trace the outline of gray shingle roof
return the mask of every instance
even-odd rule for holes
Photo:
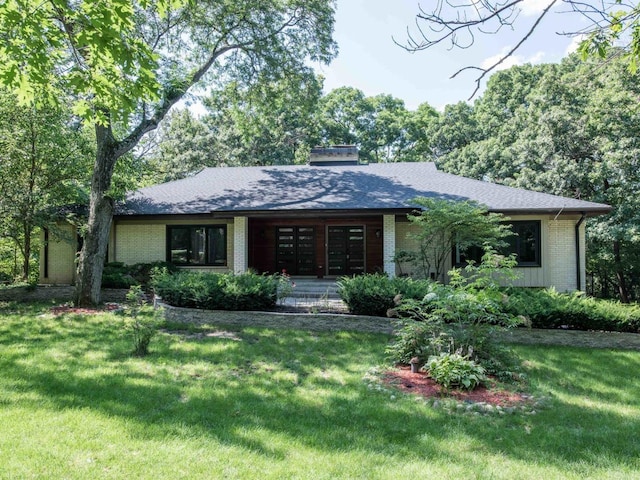
[[[439,172],[433,163],[397,163],[342,166],[286,166],[207,168],[192,177],[141,189],[129,195],[126,201],[117,207],[116,214],[123,215],[195,214],[212,212],[291,211],[386,209],[408,209],[414,207],[411,200],[419,196],[458,200],[473,200],[485,205],[492,211],[522,213],[533,212],[577,212],[600,213],[607,212],[610,208],[606,205],[504,186]]]

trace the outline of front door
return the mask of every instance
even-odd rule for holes
[[[315,227],[289,226],[287,227],[276,227],[276,271],[281,272],[284,270],[290,275],[315,275]]]
[[[328,265],[328,275],[332,276],[362,274],[365,270],[365,230],[364,226],[330,226],[328,229],[327,255]]]

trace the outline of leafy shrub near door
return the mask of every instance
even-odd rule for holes
[[[343,277],[338,280],[338,294],[348,307],[350,313],[361,315],[386,316],[388,310],[395,306],[394,299],[398,294],[404,298],[421,299],[428,293],[433,282],[426,280],[415,280],[405,277],[390,278],[381,274],[368,274],[349,277]]]
[[[265,310],[272,309],[276,303],[279,279],[277,275],[259,275],[251,272],[242,274],[197,272],[189,271],[179,271],[172,274],[165,269],[161,269],[153,276],[152,285],[155,293],[163,299],[167,304],[180,307],[220,310]]]

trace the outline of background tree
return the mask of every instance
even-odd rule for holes
[[[577,36],[581,39],[579,50],[584,59],[591,54],[601,58],[611,56],[611,52],[616,46],[615,54],[622,57],[632,73],[636,70],[640,57],[640,4],[634,1],[626,2],[622,0],[605,0],[598,2],[586,2],[579,0],[546,0],[538,4],[538,14],[528,17],[520,15],[526,0],[438,0],[430,11],[421,8],[416,17],[416,30],[410,31],[407,41],[398,44],[411,51],[424,50],[443,43],[450,48],[467,48],[474,44],[481,35],[498,34],[503,29],[521,31],[520,37],[514,46],[487,67],[467,66],[454,73],[451,78],[466,70],[477,71],[476,87],[471,96],[475,96],[481,86],[482,80],[519,49],[530,37],[546,16],[550,14],[581,17],[581,26],[578,30],[561,32],[559,34],[573,37]]]
[[[640,246],[637,234],[639,224],[638,207],[640,175],[638,168],[640,130],[639,77],[628,70],[626,62],[619,57],[583,62],[574,54],[560,64],[516,67],[494,74],[488,83],[486,91],[471,109],[470,122],[474,124],[475,137],[467,144],[439,152],[438,163],[441,168],[450,172],[509,185],[610,204],[615,208],[610,215],[589,220],[587,231],[588,247],[588,271],[592,276],[595,293],[606,295],[616,292],[622,301],[638,298],[640,285],[636,252]],[[462,130],[467,120],[443,126],[445,132]]]
[[[55,215],[53,207],[81,201],[86,202],[91,156],[90,140],[70,114],[62,108],[50,107],[17,107],[15,95],[0,90],[0,193],[0,236],[13,241],[21,257],[21,278],[25,281],[29,280],[32,258],[32,244],[36,230],[51,223]]]
[[[49,101],[56,101],[61,91],[74,98],[74,110],[95,126],[96,154],[91,186],[89,216],[78,268],[76,303],[80,305],[99,303],[101,279],[113,211],[112,176],[117,161],[135,147],[146,133],[156,128],[174,104],[184,97],[188,90],[202,80],[223,85],[231,81],[252,82],[258,72],[269,72],[275,78],[284,76],[287,72],[305,70],[305,60],[328,62],[334,53],[333,30],[333,3],[322,0],[234,0],[189,2],[178,0],[114,0],[69,2],[58,0],[36,3],[26,0],[8,0],[0,4],[0,36],[4,43],[0,51],[0,81],[17,91],[22,99],[33,99],[37,93]]]
[[[429,141],[426,132],[437,116],[437,112],[427,104],[423,104],[414,112],[407,110],[403,101],[385,93],[368,98],[358,89],[351,87],[340,87],[330,92],[321,99],[318,114],[318,121],[321,131],[321,140],[324,145],[353,144],[359,148],[361,160],[374,163],[424,160],[427,153]]]

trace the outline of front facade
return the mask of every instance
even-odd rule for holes
[[[492,211],[505,213],[517,234],[511,248],[519,260],[517,286],[554,287],[561,292],[583,288],[585,264],[584,237],[585,218],[608,212],[609,206],[491,184],[439,172],[432,163],[409,163],[360,165],[345,159],[325,159],[321,162],[307,166],[208,168],[190,178],[143,189],[132,194],[118,209],[113,221],[108,250],[108,261],[128,264],[167,261],[188,269],[241,272],[251,269],[263,273],[286,272],[293,276],[319,278],[380,272],[392,275],[411,274],[411,266],[394,264],[393,257],[397,250],[416,250],[409,234],[413,228],[406,215],[413,210],[412,199],[422,196],[459,200],[473,200],[486,205]],[[72,283],[74,269],[65,265],[74,257],[77,246],[71,241],[52,238],[45,248],[40,274],[42,283]],[[454,250],[446,270],[460,259]]]

